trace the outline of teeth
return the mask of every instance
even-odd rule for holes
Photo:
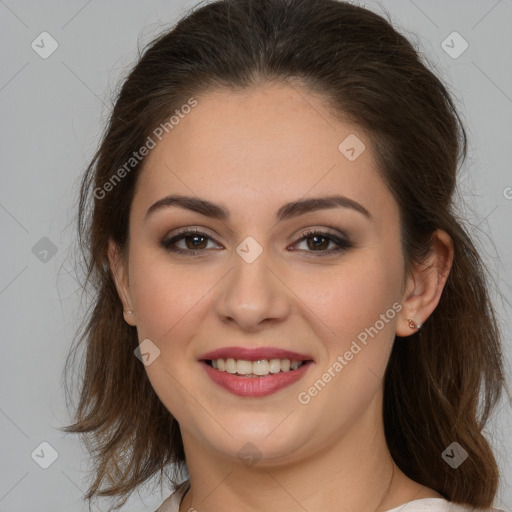
[[[249,361],[241,360],[237,360],[236,363],[235,367],[236,369],[236,373],[244,375],[251,373],[253,373],[252,370],[252,363]],[[230,371],[230,373],[234,373],[232,372]]]
[[[300,366],[300,362],[298,361],[292,361],[290,365],[291,369],[292,370],[296,370]]]
[[[278,359],[272,359],[270,360],[269,361],[269,372],[273,374],[275,373],[279,373],[281,370],[281,361]]]
[[[236,360],[232,358],[220,359],[212,360],[211,363],[212,367],[221,371],[225,371],[231,374],[237,374],[251,377],[260,376],[264,376],[281,372],[286,372],[296,370],[305,363],[303,361],[299,361],[286,359],[282,360],[278,359],[252,361],[244,360]]]

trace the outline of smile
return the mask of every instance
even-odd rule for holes
[[[229,358],[225,359],[220,358],[207,361],[212,367],[221,371],[225,371],[231,374],[236,374],[251,377],[266,376],[266,375],[297,370],[305,362],[303,361],[284,359],[263,359],[255,361]]]
[[[245,397],[261,397],[270,395],[300,380],[314,363],[310,360],[306,361],[301,361],[285,359],[283,360],[277,359],[252,361],[229,358],[226,360],[221,358],[212,360],[204,360],[200,363],[212,381],[216,384],[235,395]]]

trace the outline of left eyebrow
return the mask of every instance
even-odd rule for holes
[[[373,220],[373,218],[368,210],[356,201],[341,195],[334,195],[330,196],[305,199],[291,202],[284,205],[277,211],[276,218],[280,221],[284,220],[318,210],[339,207],[352,209],[362,214],[369,220]]]
[[[338,207],[349,208],[354,210],[362,214],[369,220],[374,220],[368,210],[358,202],[342,195],[332,195],[323,197],[303,199],[287,203],[280,207],[276,213],[276,220],[281,221],[318,210]],[[169,195],[159,200],[149,207],[145,216],[146,220],[153,213],[164,208],[174,206],[193,211],[205,216],[221,220],[227,220],[231,217],[229,211],[224,207],[204,199],[190,196],[174,195]]]

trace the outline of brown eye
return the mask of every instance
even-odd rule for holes
[[[319,231],[308,231],[303,233],[301,238],[295,243],[297,244],[306,241],[306,250],[298,249],[301,251],[315,253],[314,257],[319,256],[327,256],[344,251],[352,247],[352,244],[347,240],[330,233]],[[206,252],[208,241],[214,241],[210,236],[197,230],[191,230],[187,229],[168,239],[161,241],[160,245],[165,249],[172,252],[189,255],[196,255]],[[183,240],[185,241],[185,247],[178,247],[177,243]],[[329,245],[334,244],[334,248],[328,249]]]
[[[197,249],[204,249],[205,247],[204,240],[207,238],[201,235],[192,235],[190,236],[182,236],[181,238],[185,240],[186,241],[187,248],[192,250]]]
[[[311,235],[307,237],[306,236],[306,240],[312,243],[308,243],[308,247],[313,250],[320,249],[327,249],[327,248],[332,241],[332,240],[327,237],[318,235]]]
[[[167,250],[178,253],[192,255],[204,252],[207,247],[208,240],[214,240],[209,236],[196,230],[183,230],[183,231],[169,239],[163,240],[160,245]],[[185,241],[185,248],[181,247],[176,247],[176,244],[183,240]]]
[[[346,250],[352,247],[352,244],[347,240],[332,234],[320,231],[309,231],[302,233],[302,236],[296,243],[306,241],[307,248],[306,252],[314,252],[319,253],[314,256],[326,256]],[[331,243],[338,247],[328,250],[327,249]]]

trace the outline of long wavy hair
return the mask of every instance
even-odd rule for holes
[[[66,361],[65,375],[78,348],[83,347],[79,401],[71,424],[61,430],[81,434],[94,462],[93,481],[85,497],[90,502],[94,496],[120,497],[120,507],[137,487],[157,474],[177,489],[186,484],[177,480],[187,465],[178,423],[157,396],[140,361],[133,355],[138,343],[136,328],[126,324],[107,255],[109,239],[126,251],[130,207],[144,158],[127,170],[126,165],[155,129],[193,96],[216,89],[238,91],[265,83],[289,84],[323,96],[334,114],[352,122],[369,134],[381,175],[400,207],[402,245],[408,268],[428,255],[434,230],[443,229],[454,239],[454,262],[438,306],[424,325],[407,343],[394,342],[384,381],[383,419],[388,447],[396,464],[410,478],[437,491],[451,501],[476,507],[491,507],[500,480],[497,463],[483,430],[505,387],[500,330],[489,292],[490,275],[455,204],[456,175],[467,154],[467,135],[447,86],[423,61],[419,51],[382,16],[356,5],[336,0],[220,0],[196,7],[146,46],[122,85],[99,146],[81,181],[78,217],[78,239],[84,266],[84,289],[90,290],[90,304]],[[455,440],[470,454],[455,471],[442,459],[441,452]]]

